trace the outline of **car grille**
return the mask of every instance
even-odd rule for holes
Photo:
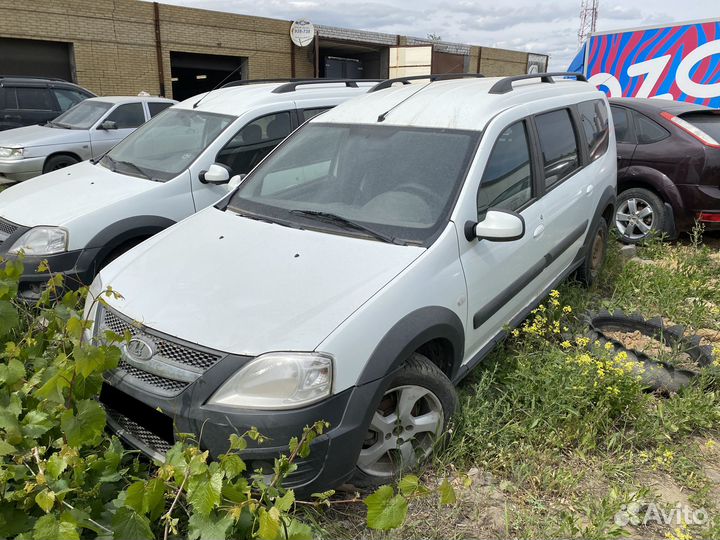
[[[158,394],[169,396],[178,394],[191,384],[188,380],[192,381],[198,378],[208,369],[221,359],[220,355],[196,349],[175,343],[149,329],[142,328],[125,320],[112,311],[100,305],[99,309],[97,333],[109,330],[117,334],[123,335],[127,332],[134,337],[143,337],[155,344],[155,352],[152,358],[154,364],[173,368],[169,370],[162,369],[155,373],[150,365],[145,369],[136,362],[131,363],[122,359],[115,373],[123,377],[127,376],[131,377],[133,382]],[[175,373],[176,379],[172,378],[171,373]]]
[[[174,395],[179,393],[187,387],[189,383],[183,382],[160,376],[154,374],[137,368],[121,360],[118,366],[118,370],[123,371],[147,385],[157,388]]]
[[[108,418],[116,425],[113,427],[122,429],[131,437],[142,443],[150,449],[164,457],[166,453],[170,450],[172,444],[138,423],[119,412],[106,405],[104,405]]]
[[[0,218],[0,245],[11,235],[20,227],[13,223],[6,220]]]

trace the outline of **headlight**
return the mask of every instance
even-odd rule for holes
[[[208,404],[227,405],[237,407],[259,409],[288,409],[301,407],[318,401],[331,394],[332,385],[332,358],[328,355],[313,353],[287,353],[267,353],[248,363],[223,384],[209,400]]]
[[[24,148],[20,148],[0,147],[0,158],[12,159],[15,158],[22,158],[24,153]]]
[[[8,253],[16,255],[22,250],[26,256],[38,256],[49,255],[67,251],[68,235],[67,230],[57,227],[51,227],[39,226],[31,229],[24,234],[13,244]]]

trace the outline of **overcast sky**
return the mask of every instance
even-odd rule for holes
[[[577,33],[579,26],[580,0],[533,1],[525,0],[411,0],[368,1],[334,0],[161,0],[166,3],[291,20],[305,18],[314,23],[421,37],[431,33],[441,36],[442,40],[550,54],[550,69],[565,69],[578,49]],[[625,2],[600,0],[597,30],[610,30],[680,21],[720,17],[720,0],[634,0]]]

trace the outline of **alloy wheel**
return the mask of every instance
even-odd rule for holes
[[[413,385],[404,385],[392,389],[385,393],[372,419],[365,442],[358,458],[357,467],[368,475],[391,478],[404,469],[411,467],[431,453],[444,424],[444,416],[442,406],[437,396],[427,388]]]
[[[638,197],[632,197],[623,202],[616,213],[616,227],[623,236],[633,240],[638,240],[647,236],[653,229],[655,222],[655,214],[653,208],[650,203],[643,199]]]

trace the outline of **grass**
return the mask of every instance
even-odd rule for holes
[[[580,339],[582,328],[574,315],[588,309],[617,309],[661,317],[697,330],[720,331],[720,250],[703,244],[699,233],[690,242],[671,244],[655,242],[637,250],[643,261],[621,262],[618,245],[612,245],[600,280],[590,291],[571,281],[562,285],[557,298],[549,298],[517,334],[495,351],[460,387],[461,406],[447,443],[423,469],[423,479],[430,484],[450,476],[458,493],[457,506],[439,508],[429,499],[412,502],[406,525],[388,534],[370,533],[372,538],[544,538],[548,537],[611,538],[622,536],[677,539],[720,537],[720,368],[711,365],[692,385],[671,397],[646,393],[624,359],[607,350],[589,350]],[[660,523],[635,524],[622,522],[630,508],[644,516],[648,507],[670,512],[678,506],[692,510],[703,509],[715,522],[666,524]],[[334,510],[317,517],[328,538],[351,538],[363,534],[361,509],[344,508],[342,513]]]

